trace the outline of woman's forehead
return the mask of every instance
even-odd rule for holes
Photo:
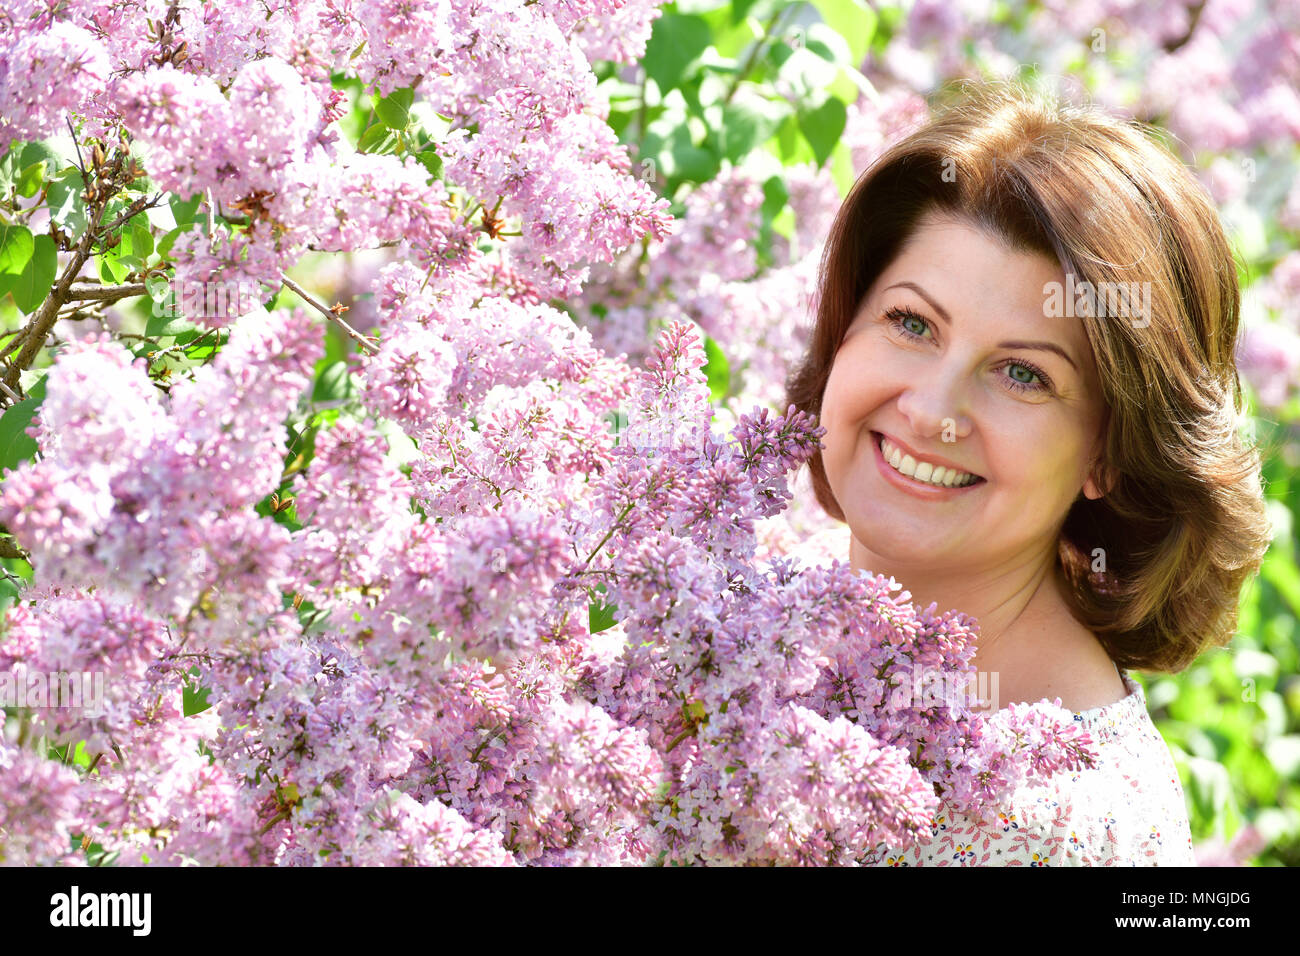
[[[1015,309],[1018,313],[1046,315],[1044,287],[1050,282],[1063,280],[1064,274],[1058,262],[1041,253],[1013,248],[987,230],[969,221],[945,220],[923,221],[873,284],[873,291],[879,291],[901,281],[923,284],[932,295],[945,297],[951,302],[944,305],[952,312],[991,306]]]

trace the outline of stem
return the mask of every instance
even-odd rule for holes
[[[127,297],[145,295],[148,290],[144,283],[133,283],[117,286],[97,286],[93,285],[73,286],[68,290],[67,301],[98,301],[111,303]]]
[[[689,737],[694,735],[696,729],[693,725],[686,728],[671,741],[665,749],[665,753],[671,752],[680,742]]]
[[[580,573],[586,569],[608,540],[619,527],[624,519],[635,506],[635,502],[632,502],[627,505],[611,527],[595,548],[588,556],[584,562],[578,573]]]
[[[1168,54],[1172,54],[1187,44],[1191,39],[1198,25],[1205,6],[1205,0],[1201,0],[1188,8],[1189,20],[1187,32],[1181,37],[1164,43],[1164,51]]]
[[[218,328],[210,328],[194,339],[183,344],[177,343],[147,356],[150,366],[159,359],[175,351],[193,348],[214,332],[218,332],[218,344],[220,341],[220,333]]]
[[[15,337],[0,352],[0,358],[4,358],[19,347],[23,340],[30,330],[30,324],[22,328],[13,333]]]
[[[646,92],[646,88],[648,81],[648,73],[643,66],[640,94],[640,100],[637,117],[637,134],[641,142],[644,142],[646,134],[646,119],[648,110],[648,106]]]
[[[19,354],[3,373],[3,385],[18,393],[21,372],[29,368],[45,344],[47,336],[59,317],[59,312],[69,300],[72,284],[91,255],[92,247],[118,225],[159,201],[159,195],[151,199],[140,198],[129,204],[122,214],[106,227],[102,225],[109,201],[120,192],[124,182],[121,178],[126,153],[118,150],[114,162],[95,167],[99,183],[91,208],[88,228],[71,252],[71,258],[60,277],[31,320]],[[91,178],[83,169],[83,179],[89,191]],[[134,168],[127,164],[127,176]]]
[[[281,810],[266,823],[260,831],[259,835],[264,835],[276,824],[289,818],[292,809],[287,807]]]
[[[153,198],[147,200],[143,198],[135,200],[123,213],[101,230],[105,234],[110,233],[120,225],[142,211],[157,205],[161,199],[161,194],[156,194]]]
[[[314,298],[299,285],[282,272],[282,280],[285,286],[293,291],[309,304],[319,311],[338,326],[343,332],[359,344],[362,348],[370,354],[376,354],[378,349],[371,340],[363,336],[342,319],[340,314],[329,308]]]
[[[81,270],[89,256],[98,230],[98,220],[103,214],[105,207],[101,206],[95,211],[96,221],[87,231],[73,251],[71,259],[52,291],[39,308],[29,326],[30,332],[23,340],[23,344],[17,357],[4,373],[3,382],[12,389],[17,390],[21,371],[29,367],[45,343],[46,337],[57,320],[58,311],[66,301],[73,279]]]
[[[722,102],[724,106],[728,104],[737,90],[741,81],[751,72],[761,51],[772,37],[779,22],[797,4],[790,4],[779,9],[772,15],[765,27],[763,35],[755,41],[741,69],[735,76]]]

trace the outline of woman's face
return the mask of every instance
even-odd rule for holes
[[[1066,281],[1058,263],[1038,254],[1011,251],[974,224],[927,216],[901,252],[868,291],[836,355],[823,398],[821,423],[825,428],[823,459],[830,486],[859,545],[894,568],[977,570],[1037,552],[1053,556],[1061,522],[1080,491],[1093,499],[1103,493],[1090,476],[1090,465],[1100,450],[1105,408],[1090,346],[1080,319],[1047,317],[1045,283]],[[906,455],[977,476],[967,487],[942,487],[908,477],[889,467],[878,448],[883,435],[901,449],[898,459],[907,471]]]

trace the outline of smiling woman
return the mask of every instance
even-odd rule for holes
[[[1121,668],[1177,672],[1205,649],[1233,638],[1239,590],[1258,566],[1269,540],[1256,451],[1239,438],[1240,387],[1235,366],[1239,298],[1234,261],[1212,202],[1181,163],[1140,128],[1090,108],[1060,106],[1041,94],[1004,82],[962,86],[958,99],[923,128],[891,148],[860,178],[840,209],[824,254],[816,321],[807,354],[787,384],[789,404],[821,417],[825,448],[809,462],[815,494],[828,513],[849,525],[853,567],[894,576],[918,604],[960,609],[980,622],[975,665],[1002,704],[1058,698],[1099,742],[1100,765],[1021,793],[992,820],[971,820],[943,811],[934,823],[932,844],[903,855],[882,847],[878,863],[1192,863],[1186,808],[1171,756],[1147,714],[1142,690]]]

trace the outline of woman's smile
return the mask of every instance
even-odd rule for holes
[[[901,491],[929,501],[946,501],[959,497],[968,492],[973,492],[988,482],[985,478],[957,467],[952,463],[937,456],[912,455],[911,448],[894,439],[879,432],[870,432],[877,467],[887,482]],[[886,450],[890,453],[887,459]]]

